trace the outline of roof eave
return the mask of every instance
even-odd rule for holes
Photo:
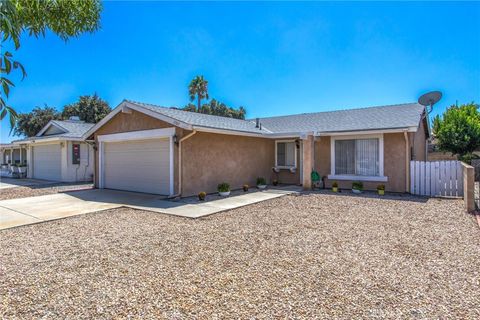
[[[317,136],[321,136],[342,135],[363,134],[367,134],[390,133],[412,132],[416,132],[418,127],[410,126],[408,127],[387,128],[375,129],[359,129],[355,130],[333,131],[324,131],[320,132],[320,131],[316,133]]]
[[[188,130],[193,130],[193,127],[189,124],[153,111],[140,105],[135,104],[128,101],[124,100],[105,117],[91,128],[83,135],[83,139],[87,139],[116,115],[120,112],[124,111],[124,113],[127,109],[131,109],[142,113],[157,119],[171,124],[178,127]]]

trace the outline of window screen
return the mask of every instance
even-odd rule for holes
[[[357,139],[355,140],[335,140],[335,174],[342,175],[379,176],[379,139]]]
[[[286,167],[295,167],[295,157],[296,147],[295,142],[278,142],[277,145],[277,166]]]

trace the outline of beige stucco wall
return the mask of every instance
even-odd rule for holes
[[[375,190],[378,184],[385,184],[386,190],[392,192],[406,192],[406,186],[405,139],[403,133],[389,133],[384,135],[384,175],[388,177],[388,182],[363,182],[365,190]],[[315,169],[319,172],[320,176],[327,176],[331,173],[330,136],[324,136],[315,142]],[[340,188],[351,189],[351,187],[353,180],[346,180],[342,181],[337,181]],[[333,180],[326,179],[326,184],[329,189]]]
[[[412,142],[413,156],[413,160],[422,161],[426,161],[427,159],[426,146],[427,148],[427,139],[426,132],[425,121],[420,121],[419,127],[415,133],[413,133]]]
[[[202,191],[208,192],[216,192],[218,183],[228,182],[232,189],[241,188],[243,184],[256,185],[256,178],[260,176],[265,177],[269,183],[273,174],[271,169],[274,164],[274,140],[263,138],[197,132],[195,135],[183,142],[182,149],[182,161],[183,165],[182,174],[182,196],[195,195]]]
[[[98,135],[102,135],[125,132],[156,129],[163,128],[172,127],[172,125],[163,121],[151,117],[139,112],[132,110],[131,113],[124,113],[120,112],[117,114],[109,121],[95,132],[94,137],[95,141]],[[178,146],[174,144],[174,192],[178,194]],[[98,186],[98,149],[95,153],[95,185]],[[176,127],[176,134],[179,140],[185,133],[183,129]]]

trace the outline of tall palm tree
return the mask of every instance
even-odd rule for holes
[[[201,108],[201,100],[205,98],[209,100],[208,91],[208,81],[203,78],[205,77],[201,76],[197,76],[190,82],[189,87],[189,93],[191,101],[195,100],[196,97],[197,99],[197,112],[199,112]]]

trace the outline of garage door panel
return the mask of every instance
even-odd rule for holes
[[[170,151],[169,139],[156,139],[152,140],[146,140],[119,142],[104,142],[104,158],[103,162],[104,174],[104,187],[107,188],[131,191],[160,194],[170,194]]]
[[[60,144],[52,144],[48,145],[39,145],[33,147],[33,177],[37,179],[41,179],[57,181],[61,181],[61,148]]]

